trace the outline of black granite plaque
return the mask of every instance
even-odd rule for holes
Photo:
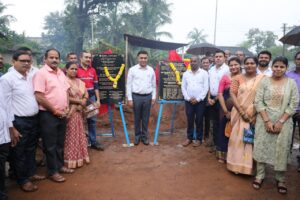
[[[115,54],[98,54],[94,56],[92,65],[96,69],[99,81],[99,86],[101,103],[106,103],[110,102],[112,103],[125,102],[125,68],[117,84],[117,88],[113,88],[113,82],[109,80],[106,76],[104,72],[104,67],[107,66],[110,74],[114,79],[116,77],[119,71],[122,64],[124,64],[124,60],[122,56]]]
[[[184,100],[181,90],[181,85],[176,84],[176,78],[175,73],[170,67],[169,62],[161,61],[159,64],[159,99],[170,100]],[[180,73],[181,81],[182,79],[182,74],[186,71],[186,67],[184,63],[180,62],[172,62]]]

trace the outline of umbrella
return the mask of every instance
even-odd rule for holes
[[[280,41],[284,44],[288,44],[298,46],[300,46],[300,26],[296,26],[295,28],[290,31],[279,40]]]
[[[212,44],[206,43],[198,43],[200,44],[191,45],[189,49],[188,48],[187,53],[195,55],[204,55],[214,53],[219,50],[221,50],[218,47]]]

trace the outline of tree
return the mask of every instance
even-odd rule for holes
[[[8,32],[9,30],[9,26],[10,22],[14,21],[16,19],[13,16],[9,15],[3,15],[3,11],[4,12],[6,8],[7,10],[7,5],[6,5],[1,2],[0,3],[0,31],[4,34]]]
[[[193,29],[193,30],[188,33],[187,38],[190,39],[189,45],[190,44],[197,44],[205,42],[208,42],[206,41],[207,35],[203,33],[205,31],[202,29],[200,30],[196,28]]]
[[[272,46],[276,46],[275,41],[278,37],[273,32],[269,31],[262,31],[257,28],[251,28],[246,35],[247,36],[247,40],[244,42],[243,43],[244,47],[251,48],[253,47],[255,49],[256,53],[258,53],[262,50],[271,48]]]

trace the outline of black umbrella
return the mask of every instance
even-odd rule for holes
[[[279,40],[280,41],[284,44],[288,44],[296,46],[300,46],[300,26],[296,26],[295,28],[290,31]]]
[[[206,43],[201,43],[199,44],[191,45],[189,49],[188,48],[187,53],[195,55],[205,55],[209,54],[214,53],[219,50],[220,50],[219,48],[212,44]]]

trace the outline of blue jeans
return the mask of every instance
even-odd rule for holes
[[[94,116],[92,117],[88,119],[87,118],[88,129],[89,143],[92,145],[96,144],[96,120],[97,118],[98,117]],[[92,97],[91,95],[89,99],[90,103],[92,103],[96,102],[96,98],[94,94]]]

